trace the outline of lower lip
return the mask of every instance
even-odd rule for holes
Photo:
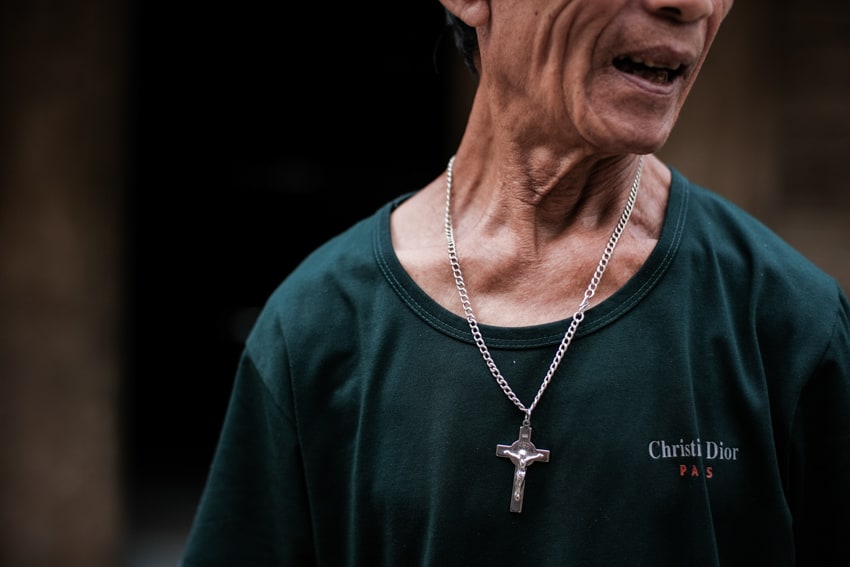
[[[644,91],[656,96],[670,97],[677,91],[677,86],[682,76],[678,76],[672,81],[664,84],[653,82],[637,75],[621,72],[623,71],[615,70],[618,75]]]

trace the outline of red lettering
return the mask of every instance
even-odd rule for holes
[[[679,477],[685,477],[687,476],[699,478],[703,474],[707,480],[713,478],[713,468],[710,466],[705,467],[702,470],[698,464],[681,464],[678,465]]]

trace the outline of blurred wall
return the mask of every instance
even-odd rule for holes
[[[117,564],[121,530],[118,420],[116,416],[119,381],[121,294],[121,232],[119,214],[123,191],[121,174],[123,157],[122,24],[121,4],[112,0],[90,0],[71,3],[50,1],[0,3],[0,344],[0,565],[7,567],[103,567]]]
[[[850,290],[850,187],[845,170],[850,160],[850,4],[834,0],[819,3],[816,9],[800,1],[740,0],[735,2],[671,137],[660,155],[692,179],[722,194],[753,213],[821,267],[835,276],[846,290]]]

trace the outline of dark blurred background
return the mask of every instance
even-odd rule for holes
[[[266,296],[310,250],[395,195],[418,188],[442,171],[449,154],[449,79],[456,56],[451,43],[445,40],[439,3],[396,3],[389,13],[372,5],[344,3],[330,7],[316,4],[246,2],[235,5],[158,8],[140,3],[133,19],[137,34],[133,51],[130,200],[127,206],[131,256],[128,273],[130,318],[122,418],[125,425],[127,501],[131,526],[141,533],[161,525],[166,510],[181,534],[209,464],[245,333]]]
[[[235,4],[36,0],[26,3],[0,2],[0,566],[175,566],[209,466],[243,340],[266,296],[311,249],[397,195],[420,187],[440,173],[459,138],[473,84],[444,32],[439,2],[291,6],[254,0]],[[850,156],[850,4],[829,0],[815,10],[787,1],[749,0],[735,5],[663,157],[691,177],[746,207],[850,288],[850,194],[843,169]]]

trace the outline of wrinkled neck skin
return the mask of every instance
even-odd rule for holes
[[[597,230],[610,234],[621,214],[638,167],[638,154],[625,152],[616,154],[603,152],[583,141],[577,133],[568,131],[548,132],[541,130],[541,125],[555,124],[551,119],[513,112],[496,101],[489,100],[484,89],[478,89],[465,132],[456,154],[453,175],[452,213],[457,239],[470,238],[469,233],[486,234],[509,233],[527,246],[546,246],[547,242],[572,234],[592,233]],[[656,235],[660,229],[670,179],[668,169],[650,154],[644,158],[641,187],[637,205],[630,221],[632,228],[641,226],[646,233]]]
[[[451,207],[454,236],[466,286],[478,321],[489,325],[526,326],[567,319],[573,315],[626,204],[638,166],[639,154],[604,152],[581,140],[578,132],[548,131],[540,127],[554,122],[540,116],[530,116],[486,97],[488,90],[479,88],[454,161]],[[391,225],[395,251],[406,271],[426,293],[442,306],[459,315],[464,315],[448,260],[444,221],[447,177],[445,171],[393,213]],[[661,230],[670,182],[669,169],[652,155],[645,155],[639,192],[634,209],[592,303],[596,305],[617,291],[643,264],[654,247]]]
[[[476,100],[464,135],[455,155],[451,203],[453,230],[463,274],[477,320],[488,325],[524,326],[564,320],[574,315],[609,238],[621,216],[637,170],[639,156],[632,153],[606,154],[561,137],[557,144],[529,143],[522,136],[534,136],[533,128],[518,138],[513,135],[521,125],[493,127],[497,120],[488,105]],[[394,249],[407,272],[429,296],[450,311],[464,317],[448,259],[444,221],[447,175],[443,173],[394,212],[392,219]],[[590,308],[614,293],[642,266],[656,244],[662,226],[670,181],[669,169],[652,155],[645,155],[637,202]]]

